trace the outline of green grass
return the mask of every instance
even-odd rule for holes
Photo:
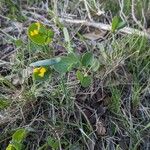
[[[140,28],[132,21],[131,8],[131,0],[124,1],[123,15],[119,13],[121,6],[117,0],[113,1],[108,1],[88,0],[80,2],[76,0],[66,2],[58,0],[57,6],[56,1],[50,2],[34,0],[25,2],[8,0],[0,2],[2,21],[2,27],[0,33],[3,39],[2,48],[2,55],[6,57],[0,63],[0,134],[0,149],[5,150],[9,144],[15,132],[22,128],[30,130],[23,141],[23,150],[47,150],[51,149],[55,150],[59,149],[72,150],[111,150],[135,150],[139,149],[144,150],[149,149],[150,144],[149,140],[150,124],[149,126],[150,116],[150,104],[149,100],[150,96],[149,89],[150,91],[150,46],[149,39],[135,35],[129,35],[118,32],[113,34],[109,32],[103,40],[92,41],[84,38],[83,34],[96,30],[92,28],[84,26],[57,22],[57,17],[65,17],[69,16],[78,19],[89,19],[89,13],[95,22],[101,21],[105,23],[111,22],[112,17],[120,15],[120,17],[126,19],[127,23],[131,27]],[[90,50],[99,61],[101,67],[94,73],[90,71],[93,83],[87,88],[83,88],[76,78],[76,70],[64,74],[60,74],[53,70],[53,73],[47,81],[39,82],[35,82],[32,78],[32,72],[33,68],[29,67],[30,64],[38,60],[47,59],[57,56],[66,55],[68,52],[73,50],[80,55]],[[38,46],[27,38],[27,28],[34,19],[47,23],[44,18],[49,19],[49,24],[55,32],[53,42],[47,46]],[[142,9],[143,8],[145,16],[148,22],[149,0],[142,1],[136,1],[135,8],[135,14],[138,20],[143,22]],[[98,16],[96,14],[98,10],[104,10],[106,15]],[[31,12],[35,11],[36,15],[23,14],[24,10]],[[6,51],[7,48],[12,48],[12,53]],[[37,14],[41,15],[43,18],[37,19]],[[103,133],[102,129],[106,129],[106,133]],[[42,7],[48,6],[49,10]],[[96,126],[100,122],[102,126]],[[85,8],[85,1],[88,8]],[[3,18],[8,16],[8,20]],[[9,27],[14,27],[9,31]]]

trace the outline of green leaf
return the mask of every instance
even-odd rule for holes
[[[77,79],[81,82],[83,80],[84,76],[84,74],[80,71],[78,70],[76,73],[76,75]]]
[[[6,149],[7,150],[16,150],[12,144],[9,144]]]
[[[90,52],[88,52],[84,54],[81,61],[82,65],[86,67],[90,66],[93,62],[94,58],[94,55]]]
[[[25,138],[26,138],[27,134],[29,131],[26,127],[26,129],[20,128],[22,129],[18,129],[12,136],[11,145],[10,143],[6,149],[7,150],[22,150],[23,146],[23,144],[22,143]]]
[[[87,87],[91,85],[90,84],[92,83],[92,78],[89,76],[85,76],[81,82],[81,84],[83,87]]]
[[[113,17],[112,22],[112,32],[115,32],[116,28],[117,29],[119,22],[119,18],[120,17],[117,16]]]
[[[12,146],[16,149],[14,150],[22,150],[23,146],[22,142],[20,142],[20,143],[13,140],[11,142]]]
[[[22,46],[23,45],[23,41],[21,39],[17,39],[15,42],[15,44],[17,48]]]
[[[69,53],[68,56],[66,56],[62,57],[60,62],[56,64],[54,64],[54,68],[57,72],[61,73],[65,73],[69,71],[78,63],[79,63],[79,60],[77,56],[73,53]]]
[[[95,72],[99,69],[100,65],[99,61],[97,60],[99,59],[94,59],[92,67],[92,70]]]
[[[89,76],[86,76],[81,72],[78,70],[76,73],[77,78],[80,82],[83,87],[87,87],[91,84],[92,80],[93,79]]]
[[[51,29],[47,29],[43,24],[39,23],[41,25],[39,26],[36,24],[38,23],[32,23],[28,28],[28,35],[30,39],[30,40],[39,45],[45,45],[51,42],[53,38],[54,34],[54,33]],[[34,31],[37,31],[37,34],[33,35],[31,34],[35,32]]]
[[[54,63],[54,68],[57,72],[62,73],[66,73],[70,68],[72,64],[73,63],[69,63],[68,60],[67,61],[65,57],[61,58],[61,60],[59,63],[55,64]]]
[[[117,29],[118,30],[124,28],[127,24],[127,23],[123,21],[119,23]]]
[[[120,17],[116,16],[112,19],[112,30],[113,34],[115,31],[120,29],[126,26],[126,22],[122,21]]]
[[[77,55],[73,53],[69,53],[66,57],[65,55],[66,62],[70,63],[71,64],[76,64],[80,61],[79,60]]]
[[[56,58],[48,59],[38,61],[30,64],[30,66],[34,67],[43,66],[47,66],[56,64],[60,62],[61,60],[61,58],[59,57]]]
[[[16,141],[16,142],[20,143],[26,138],[28,131],[27,130],[22,128],[23,129],[19,129],[13,134],[12,139],[12,141]]]

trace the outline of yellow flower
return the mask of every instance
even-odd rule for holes
[[[38,30],[37,30],[35,30],[33,31],[36,36],[39,32]]]
[[[34,36],[34,32],[32,30],[30,33],[31,36]]]
[[[38,73],[40,68],[34,68],[33,73]]]
[[[46,71],[46,68],[42,67],[40,70],[40,73],[38,75],[41,77],[43,77]]]
[[[41,25],[40,22],[36,22],[35,24],[37,25],[38,30],[39,30]]]
[[[39,67],[41,68],[34,68],[33,73],[37,73],[39,75],[37,76],[44,77],[45,73],[46,73],[47,69],[43,67]]]
[[[30,31],[30,35],[33,36],[40,34],[39,33],[40,28],[41,24],[39,22],[35,23],[37,27],[38,28],[32,31]]]
[[[35,31],[31,31],[30,34],[32,36],[39,34],[39,31],[37,30],[33,30]]]

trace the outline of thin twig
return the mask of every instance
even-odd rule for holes
[[[64,22],[72,24],[80,24],[88,26],[91,26],[102,30],[111,31],[111,25],[102,23],[100,21],[99,23],[95,22],[89,22],[86,20],[74,20],[70,19],[60,18],[60,20],[59,18],[60,22]],[[127,27],[125,27],[121,29],[118,31],[123,33],[130,34],[135,34],[140,36],[144,36],[148,38],[149,40],[150,38],[150,34],[149,34],[145,31],[141,31],[133,28]]]

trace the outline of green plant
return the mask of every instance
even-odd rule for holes
[[[67,44],[68,54],[65,56],[48,59],[35,62],[31,63],[30,66],[35,67],[33,71],[33,76],[35,80],[44,80],[50,77],[51,74],[53,70],[57,71],[60,75],[62,75],[70,71],[72,71],[72,69],[76,69],[77,71],[76,75],[78,79],[83,87],[87,87],[92,83],[92,79],[90,75],[89,74],[98,70],[100,65],[98,59],[97,60],[91,52],[88,52],[82,55],[82,57],[81,57],[73,51],[70,40],[69,35],[67,28],[63,28],[64,36],[65,36],[65,40]],[[29,26],[28,31],[28,35],[31,40],[35,43],[40,45],[44,45],[47,44],[52,41],[53,36],[53,32],[50,30],[45,28],[45,26],[38,22],[39,23],[33,23]]]
[[[52,30],[48,29],[42,24],[38,22],[34,23],[33,23],[29,26],[28,31],[28,35],[30,39],[34,42],[39,45],[45,45],[51,42],[53,38],[54,33],[53,32]]]
[[[7,150],[22,150],[23,148],[23,144],[22,144],[24,139],[25,139],[29,131],[27,129],[21,128],[23,129],[19,129],[12,135],[12,139],[10,143],[6,149]]]
[[[120,17],[116,16],[112,19],[112,29],[111,30],[114,34],[115,31],[120,29],[126,26],[126,22],[122,21]]]
[[[2,5],[0,4],[0,11],[2,40],[0,42],[2,58],[0,62],[0,87],[1,91],[0,96],[0,130],[1,134],[0,139],[0,149],[5,150],[10,140],[9,149],[15,149],[11,142],[11,135],[19,128],[30,125],[36,130],[22,141],[22,150],[28,150],[33,149],[37,150],[60,149],[70,150],[89,149],[98,149],[100,148],[105,150],[110,148],[118,150],[123,149],[127,149],[132,150],[149,148],[149,130],[150,126],[149,121],[149,94],[150,82],[149,78],[150,70],[149,52],[150,48],[149,42],[146,37],[140,37],[136,35],[132,35],[122,34],[121,23],[126,21],[128,27],[136,28],[138,27],[132,18],[132,0],[86,0],[80,1],[76,0],[68,1],[56,0],[52,1],[30,0],[25,1],[13,0],[2,0]],[[137,19],[145,27],[149,28],[149,21],[148,16],[150,0],[134,1],[134,14]],[[112,19],[112,33],[106,32],[84,24],[78,24],[85,19],[87,23],[90,22],[109,24],[112,16],[117,16]],[[44,23],[33,23],[34,27],[31,32],[27,31],[29,37],[26,41],[25,29],[27,24],[32,24],[32,19],[40,20]],[[75,23],[68,23],[64,20],[70,20],[74,18],[79,20]],[[86,39],[83,35],[87,33],[93,37]],[[39,25],[46,31],[40,33]],[[22,15],[25,17],[26,21],[21,21]],[[106,136],[102,133],[105,128]],[[53,33],[48,35],[49,30]],[[57,32],[55,34],[52,29]],[[90,87],[87,89],[82,87]]]
[[[110,110],[115,113],[120,113],[121,105],[121,91],[119,90],[115,87],[111,87],[111,91],[112,95],[111,101],[109,105]]]

